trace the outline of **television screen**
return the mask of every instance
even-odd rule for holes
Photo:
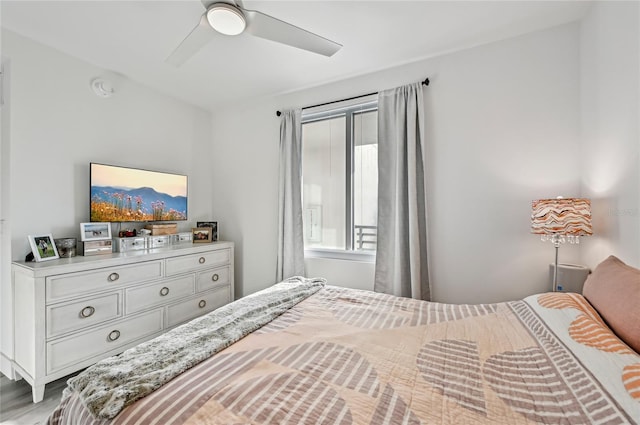
[[[94,163],[90,163],[90,222],[138,222],[187,220],[187,176],[175,174]]]

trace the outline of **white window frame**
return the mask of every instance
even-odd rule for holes
[[[319,109],[303,110],[301,121],[302,125],[309,123],[345,116],[346,122],[345,126],[346,136],[346,154],[347,174],[351,176],[345,180],[346,188],[345,194],[348,207],[345,210],[345,246],[354,247],[353,203],[352,199],[353,193],[353,183],[354,163],[353,159],[354,145],[354,138],[353,119],[354,115],[378,110],[377,95],[359,99],[346,102],[341,102],[332,106],[326,105]],[[304,253],[305,258],[321,258],[368,262],[375,262],[376,250],[335,249],[314,247],[316,248],[305,248]]]

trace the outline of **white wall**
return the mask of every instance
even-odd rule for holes
[[[1,347],[8,347],[7,349],[10,353],[13,345],[11,328],[7,325],[12,322],[12,308],[5,306],[5,300],[12,300],[12,290],[11,285],[1,284],[5,282],[9,282],[11,278],[10,266],[11,262],[11,244],[9,188],[10,158],[10,146],[9,142],[10,128],[10,110],[8,104],[10,100],[10,66],[8,58],[1,56],[2,64],[2,70],[3,74],[1,91],[2,89],[0,124],[0,309],[0,371],[11,374],[10,356],[5,356]]]
[[[224,226],[224,236],[237,243],[237,295],[247,295],[275,282],[279,120],[275,115],[275,110],[323,103],[430,78],[432,84],[425,90],[427,135],[430,152],[430,215],[433,295],[435,300],[445,302],[491,302],[517,298],[548,289],[548,265],[553,259],[553,248],[529,233],[531,200],[542,197],[579,196],[578,131],[579,127],[579,25],[572,24],[371,74],[216,112],[214,116],[214,212]],[[354,264],[347,267],[336,261],[307,260],[307,266],[313,273],[335,276],[337,270],[372,279],[371,264]],[[561,249],[561,262],[574,262],[579,258],[577,247],[566,246]]]
[[[578,105],[578,26],[573,24],[470,50],[443,58],[438,64],[433,86],[428,91],[427,139],[432,141],[430,224],[433,295],[437,301],[474,303],[508,300],[547,290],[547,264],[553,260],[553,247],[530,234],[531,200],[559,195],[576,196],[579,192],[578,164],[577,160],[579,112]],[[561,262],[574,262],[577,254],[575,247],[566,246],[561,249]]]
[[[122,77],[115,79],[116,95],[107,99],[99,98],[91,91],[89,83],[92,78],[106,74],[104,70],[8,31],[2,31],[2,52],[11,62],[10,132],[9,136],[11,168],[9,178],[10,203],[11,259],[21,261],[30,250],[27,240],[29,234],[53,233],[53,237],[79,237],[79,223],[89,221],[89,165],[91,161],[188,174],[189,178],[189,222],[181,223],[180,228],[186,231],[197,220],[211,219],[211,113],[168,97]],[[11,317],[11,297],[2,291],[3,317]],[[10,339],[3,334],[2,353],[11,353]],[[2,284],[5,289],[11,283],[3,279]],[[3,330],[12,325],[3,320]]]
[[[610,254],[616,255],[629,264],[640,267],[640,69],[639,61],[640,43],[640,6],[638,2],[597,2],[582,24],[581,39],[582,176],[583,195],[591,198],[594,236],[585,241],[582,253],[582,262],[593,268]]]

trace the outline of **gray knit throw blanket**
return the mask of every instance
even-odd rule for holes
[[[69,397],[72,391],[78,392],[82,402],[97,419],[112,419],[125,407],[151,393],[181,373],[203,361],[266,324],[322,288],[327,282],[322,278],[311,279],[293,277],[262,291],[240,299],[144,343],[125,351],[119,355],[102,360],[69,380],[62,399]]]

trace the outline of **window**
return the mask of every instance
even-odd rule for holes
[[[303,217],[305,249],[315,251],[338,250],[343,251],[374,252],[376,248],[377,222],[378,147],[377,138],[377,100],[343,107],[316,113],[302,114]]]

